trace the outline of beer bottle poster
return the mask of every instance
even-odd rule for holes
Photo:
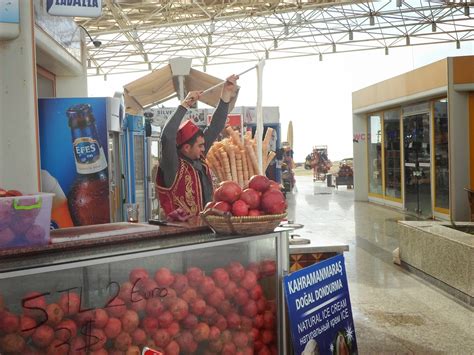
[[[339,255],[294,272],[284,278],[284,288],[289,314],[293,348],[296,355],[339,354],[357,354],[357,345],[347,281],[343,255]]]
[[[97,224],[110,222],[108,169],[107,152],[108,143],[107,120],[107,98],[53,98],[49,99],[39,99],[39,122],[42,187],[43,191],[50,190],[56,194],[53,205],[51,228]]]

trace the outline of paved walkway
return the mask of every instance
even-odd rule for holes
[[[311,177],[297,177],[296,190],[292,193],[287,195],[290,208],[289,218],[306,226],[297,232],[303,237],[331,239],[349,244],[350,251],[345,253],[350,293],[360,354],[474,354],[474,312],[458,302],[454,298],[423,280],[392,263],[392,252],[398,245],[398,230],[396,221],[408,217],[396,210],[353,200],[353,191],[340,187],[338,191],[319,182],[313,183]]]

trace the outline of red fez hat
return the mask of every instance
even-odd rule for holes
[[[199,130],[199,128],[190,120],[188,120],[181,124],[177,133],[176,140],[177,146],[181,146],[182,145],[191,139]]]

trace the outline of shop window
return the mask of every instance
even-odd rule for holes
[[[449,209],[449,170],[448,139],[448,124],[447,101],[445,98],[434,102],[434,130],[435,180],[435,208]]]
[[[369,193],[376,194],[382,195],[382,179],[383,175],[382,166],[382,134],[381,115],[369,115],[368,126],[369,137],[368,142],[368,156],[369,178]]]
[[[399,109],[384,112],[384,150],[385,172],[385,196],[397,199],[401,199],[401,155],[400,144],[401,140],[400,135],[400,117],[401,113]]]

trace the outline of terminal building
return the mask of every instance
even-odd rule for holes
[[[470,217],[470,209],[467,190],[474,188],[474,56],[447,58],[356,91],[352,94],[353,123],[354,177],[355,200],[368,201],[401,209],[425,218],[433,218],[445,220],[467,221]]]

